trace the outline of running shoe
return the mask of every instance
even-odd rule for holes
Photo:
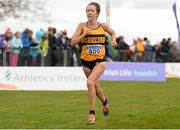
[[[102,106],[103,104],[103,112],[104,116],[108,116],[109,114],[109,102],[107,98],[106,97],[105,105],[103,102]]]
[[[93,125],[95,122],[96,118],[94,114],[89,114],[88,117],[87,123],[85,124],[89,125]]]

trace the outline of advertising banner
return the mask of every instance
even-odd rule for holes
[[[180,63],[167,63],[166,66],[166,77],[173,78],[180,78]]]
[[[155,81],[159,82],[164,81],[166,80],[165,73],[165,64],[153,63],[132,63],[114,62],[107,62],[107,66],[105,71],[103,75],[101,76],[101,80],[106,80],[119,81],[123,80],[124,81]]]
[[[0,70],[0,89],[7,90],[85,90],[87,89],[86,84],[86,80],[87,80],[81,67],[1,67]]]
[[[87,82],[86,84],[87,79],[82,69],[82,67],[0,67],[0,90],[87,90]],[[100,77],[100,80],[113,81],[146,81],[161,82],[166,81],[166,76],[171,77],[180,77],[180,68],[179,64],[168,64],[165,70],[165,64],[153,63],[134,63],[112,62],[107,62],[107,66],[105,72],[104,70],[104,74]]]

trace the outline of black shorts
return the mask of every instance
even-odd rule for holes
[[[98,63],[106,61],[103,59],[98,59],[91,61],[86,61],[81,59],[82,65],[90,69],[91,71]]]

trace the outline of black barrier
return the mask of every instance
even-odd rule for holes
[[[81,66],[80,54],[80,50],[76,49],[77,48],[71,49],[66,49],[58,47],[57,48],[52,50],[53,49],[49,48],[46,56],[43,55],[41,50],[39,48],[35,48],[31,47],[32,48],[27,48],[19,49],[18,60],[17,65],[12,65],[15,66]],[[159,53],[158,55],[154,52],[146,52],[146,51],[140,54],[136,53],[137,52],[134,53],[130,56],[128,56],[128,52],[125,50],[116,50],[115,55],[113,58],[114,61],[131,62],[169,62],[169,54],[165,53]],[[11,63],[13,58],[11,58],[13,54],[13,49],[10,50],[12,51],[7,53],[5,49],[4,48],[0,48],[0,66],[12,66]]]
[[[53,49],[49,48],[46,56],[44,56],[39,48],[35,48],[31,47],[32,48],[27,48],[19,49],[18,60],[16,65],[12,65],[15,66],[80,66],[81,64],[80,58],[80,54],[79,50],[75,49],[65,49],[58,47],[57,48],[52,50]],[[13,52],[12,51],[8,53],[3,49],[1,47],[0,52],[0,66],[12,66],[11,62],[13,62],[11,57],[13,56]]]

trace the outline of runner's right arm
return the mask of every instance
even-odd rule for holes
[[[80,43],[81,40],[88,34],[90,34],[92,30],[90,29],[88,29],[84,31],[83,30],[84,23],[80,23],[77,28],[75,33],[74,34],[71,39],[71,46],[75,47],[78,43]]]

